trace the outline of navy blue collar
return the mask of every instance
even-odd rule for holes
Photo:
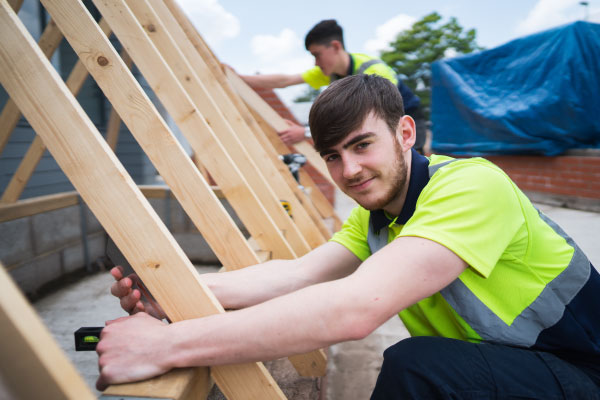
[[[422,190],[427,184],[429,180],[429,160],[411,148],[412,157],[411,164],[411,171],[409,181],[409,185],[403,207],[396,221],[397,224],[403,225],[413,216],[416,206],[417,200]],[[370,220],[375,233],[385,226],[389,225],[392,220],[388,218],[383,210],[370,211]]]
[[[344,78],[344,77],[353,75],[354,69],[354,59],[352,55],[353,54],[348,53],[350,60],[348,69],[346,75],[342,76],[335,73],[333,73],[330,77],[330,78],[332,82],[336,80]]]
[[[349,56],[350,60],[349,65],[346,76],[350,76],[354,74],[354,57],[349,52]]]

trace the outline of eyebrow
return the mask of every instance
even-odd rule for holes
[[[359,142],[365,139],[376,135],[372,132],[367,132],[356,136],[342,146],[343,149],[346,149]],[[324,150],[319,153],[321,157],[323,157],[329,154],[334,153],[336,151],[330,148]]]

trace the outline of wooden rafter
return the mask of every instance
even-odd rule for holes
[[[0,81],[33,127],[42,138],[58,163],[103,226],[173,321],[199,317],[225,311],[201,281],[198,274],[159,218],[148,203],[68,89],[33,40],[5,0],[0,0],[0,38],[11,38],[0,41]],[[251,398],[280,399],[284,396],[261,363],[214,367],[212,375],[224,380],[219,384],[228,398]],[[179,288],[175,292],[169,288]]]
[[[231,125],[235,127],[234,132],[244,144],[249,154],[265,174],[265,176],[276,192],[280,199],[288,199],[292,207],[295,221],[312,248],[316,247],[324,243],[325,238],[329,238],[331,234],[305,194],[299,187],[286,165],[278,158],[278,154],[262,132],[241,100],[227,85],[223,72],[219,67],[215,68],[211,55],[203,54],[195,47],[175,17],[162,0],[149,0],[175,42],[180,48],[203,81],[211,84],[211,93]]]
[[[47,328],[5,270],[4,266],[0,263],[0,338],[0,351],[3,355],[0,359],[0,371],[12,394],[19,399],[96,399],[93,394],[77,371],[52,337]],[[34,379],[36,384],[31,384]]]

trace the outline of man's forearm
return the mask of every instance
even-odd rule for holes
[[[268,74],[262,75],[240,75],[241,78],[249,85],[254,88],[268,88],[272,89],[277,88],[283,88],[294,85],[299,84],[304,82],[300,74],[295,75],[279,74]]]
[[[294,291],[313,283],[298,270],[298,260],[272,260],[265,263],[229,272],[205,274],[201,277],[216,296],[225,309],[238,309],[248,307]]]
[[[307,352],[342,341],[358,339],[362,331],[359,327],[361,318],[354,318],[361,310],[357,309],[356,314],[348,310],[348,296],[339,295],[338,289],[343,290],[337,282],[330,282],[306,288],[246,309],[211,316],[203,318],[179,322],[168,327],[169,365],[173,367],[200,366],[250,362],[260,360],[264,361]]]
[[[264,302],[275,297],[281,296],[314,284],[335,280],[350,275],[360,265],[360,260],[344,247],[334,242],[329,242],[297,259],[289,260],[273,260],[260,264],[229,272],[202,275],[203,280],[226,309],[240,309]]]

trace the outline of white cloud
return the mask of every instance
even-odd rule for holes
[[[539,0],[529,13],[526,18],[517,25],[515,32],[518,35],[526,35],[583,18],[583,9],[579,4],[579,0]]]
[[[236,37],[240,31],[240,23],[237,17],[225,10],[218,0],[179,0],[178,2],[189,17],[205,40],[213,46],[217,46],[222,40]]]
[[[378,54],[380,51],[389,49],[389,43],[395,39],[398,33],[409,28],[416,22],[416,18],[405,14],[400,14],[395,16],[376,28],[376,37],[367,41],[364,46],[365,52],[369,54]]]
[[[252,38],[251,45],[252,53],[258,57],[259,57],[260,61],[267,62],[275,61],[285,57],[291,56],[299,50],[304,50],[302,46],[302,41],[295,32],[288,28],[284,28],[278,36],[270,35],[257,35]]]
[[[277,35],[257,35],[252,38],[250,46],[252,53],[255,57],[251,63],[254,67],[254,71],[248,71],[248,73],[254,73],[259,72],[265,74],[273,73],[296,74],[304,71],[314,65],[314,59],[304,48],[304,44],[300,37],[292,29],[285,28]]]

